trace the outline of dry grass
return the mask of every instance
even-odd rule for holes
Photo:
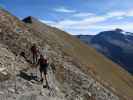
[[[53,28],[38,22],[37,22],[34,24],[33,22],[32,26],[36,31],[40,30],[39,32],[41,37],[42,36],[44,37],[42,38],[49,40],[49,43],[59,45],[62,50],[64,53],[72,57],[78,61],[76,62],[78,62],[82,63],[83,67],[82,65],[81,70],[82,70],[88,74],[90,74],[89,71],[91,71],[103,80],[104,81],[100,81],[104,84],[103,82],[105,81],[106,82],[116,90],[115,92],[119,95],[121,96],[126,95],[124,96],[128,98],[127,100],[133,99],[133,79],[131,75],[126,71],[123,69],[118,65],[109,60],[102,55],[98,53],[97,53],[95,49],[91,48],[91,46],[88,46],[81,42],[77,39],[71,36],[66,33],[55,28]],[[55,48],[55,45],[53,45],[53,48]],[[92,75],[96,78],[98,78],[94,76],[96,75]]]

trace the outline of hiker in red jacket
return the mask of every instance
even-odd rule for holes
[[[36,45],[37,44],[33,44],[32,48],[31,46],[31,50],[33,57],[33,64],[36,64],[38,59],[38,55],[39,51]]]
[[[43,85],[43,88],[48,87],[49,87],[48,84],[47,77],[47,73],[48,63],[47,59],[44,58],[43,55],[40,55],[40,59],[38,61],[37,65],[40,65],[39,71],[40,69],[41,82],[43,83],[43,75],[45,77],[46,85],[45,86]]]

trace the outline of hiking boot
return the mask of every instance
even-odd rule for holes
[[[47,89],[51,88],[47,85],[43,85],[43,88],[49,88]]]
[[[43,83],[43,78],[39,81],[42,83]]]

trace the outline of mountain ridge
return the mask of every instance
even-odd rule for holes
[[[129,100],[133,98],[132,95],[132,87],[133,89],[131,82],[133,81],[132,76],[116,64],[111,62],[112,61],[108,60],[102,55],[96,52],[96,50],[84,44],[77,39],[69,35],[65,32],[49,26],[37,21],[37,22],[30,24],[25,24],[19,20],[15,17],[4,10],[0,10],[2,14],[2,16],[0,16],[0,30],[1,28],[0,37],[0,43],[7,46],[8,49],[15,55],[19,55],[20,52],[24,51],[26,52],[28,57],[30,58],[30,56],[29,49],[32,44],[32,43],[36,43],[41,50],[42,53],[47,55],[50,61],[55,65],[56,69],[54,76],[50,75],[52,79],[55,75],[55,79],[56,83],[51,80],[51,84],[54,86],[52,87],[56,86],[54,90],[55,90],[57,95],[56,97],[60,96],[60,90],[65,95],[64,98],[68,100],[74,100],[78,95],[83,100],[87,99],[87,100],[91,97],[88,96],[89,94],[94,95],[95,99],[98,100],[100,99],[105,100],[121,100],[121,99],[125,100]],[[102,85],[102,83],[107,84],[109,85]],[[95,76],[99,76],[99,78],[97,77]],[[43,100],[45,99],[41,99],[39,100]],[[89,49],[89,54],[88,52]]]
[[[107,31],[101,32],[100,33],[96,35],[90,40],[90,39],[89,37],[87,42],[87,38],[83,39],[83,38],[79,40],[81,40],[90,45],[91,45],[104,55],[122,66],[131,73],[133,73],[132,65],[133,65],[132,61],[131,60],[133,56],[132,52],[133,48],[133,42],[132,44],[133,38],[133,37],[131,33],[129,34],[125,34],[128,32],[124,32],[124,31],[120,29],[116,29],[116,30]]]

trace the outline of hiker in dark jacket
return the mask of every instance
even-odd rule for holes
[[[43,85],[44,89],[46,87],[48,87],[47,74],[48,63],[47,59],[44,58],[43,55],[40,55],[40,59],[38,61],[37,65],[40,65],[39,71],[40,69],[41,82],[43,83],[43,75],[45,77],[46,85],[45,86]]]
[[[33,59],[33,64],[36,64],[38,59],[38,55],[39,51],[36,45],[37,44],[33,44],[33,46],[31,46],[31,50]]]

